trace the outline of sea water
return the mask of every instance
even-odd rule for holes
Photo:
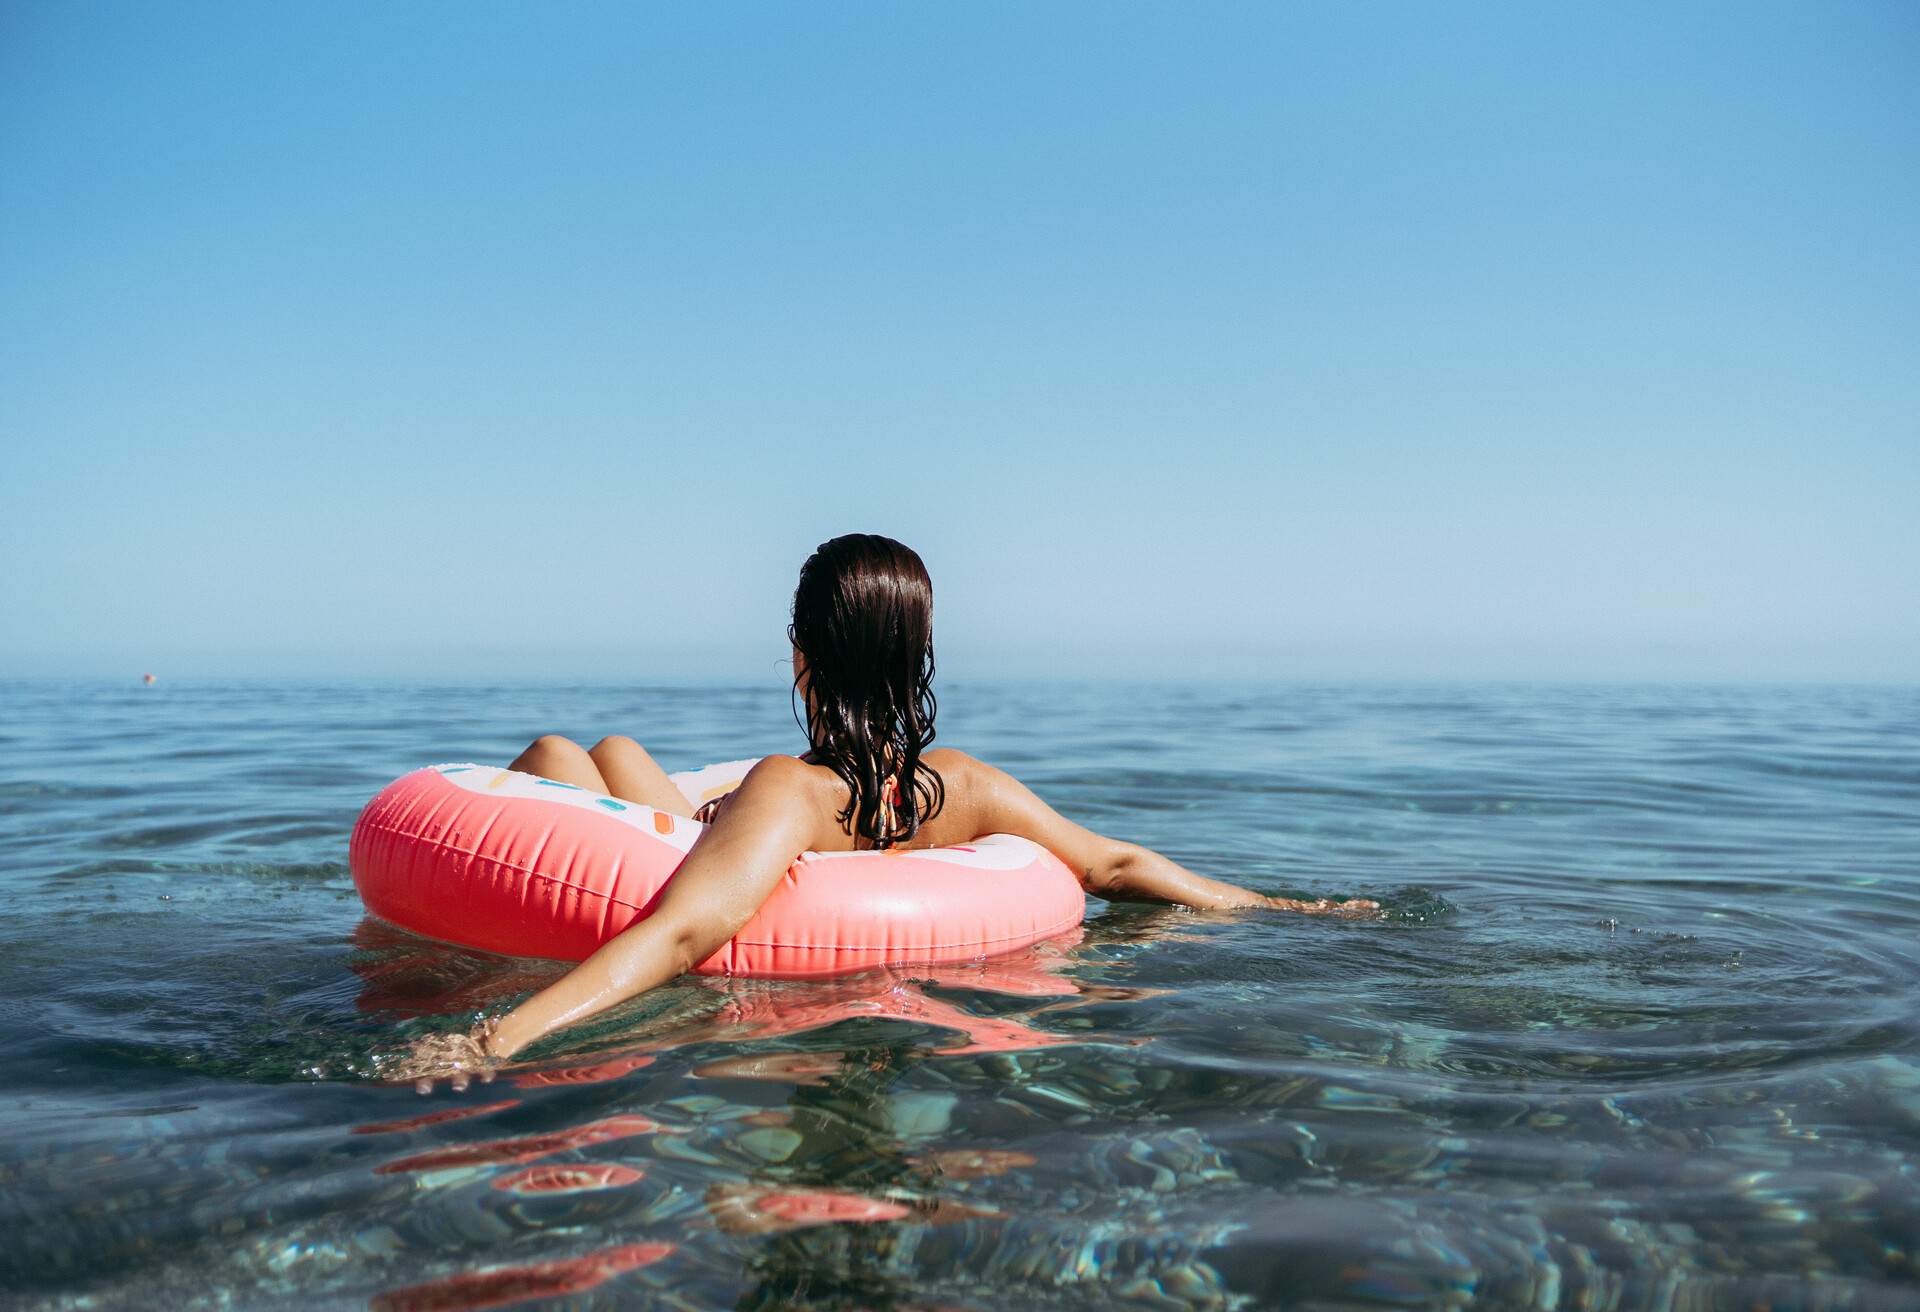
[[[463,1026],[552,979],[561,967],[432,945],[364,919],[344,859],[357,809],[392,776],[435,760],[505,761],[538,732],[635,735],[670,769],[800,746],[784,687],[192,683],[151,686],[16,681],[0,691],[0,1300],[19,1307],[473,1307],[547,1298],[577,1307],[1914,1307],[1920,1294],[1920,690],[1870,687],[953,685],[942,688],[941,740],[1008,768],[1071,818],[1264,892],[1380,899],[1378,923],[1093,903],[1083,932],[1003,960],[810,983],[678,981],[537,1047],[493,1084],[423,1098],[379,1072],[412,1035]]]

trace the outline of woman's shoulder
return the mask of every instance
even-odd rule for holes
[[[966,787],[990,768],[973,756],[952,747],[939,747],[925,752],[921,759],[929,767],[939,773],[949,790]]]
[[[754,780],[764,787],[778,787],[789,790],[815,788],[844,791],[845,784],[831,767],[792,755],[776,754],[761,758],[749,771],[744,783]],[[974,757],[952,748],[942,747],[925,752],[921,758],[924,764],[940,774],[949,785],[961,785],[991,769]]]
[[[942,838],[938,841],[966,841],[990,833],[1012,833],[1048,847],[1078,870],[1097,857],[1105,839],[1065,819],[1010,773],[962,752],[945,749],[941,753],[929,752],[926,759],[944,777],[948,807],[939,818],[942,834],[959,833],[959,839]]]
[[[747,780],[758,780],[761,784],[791,787],[810,784],[824,776],[830,776],[834,773],[825,766],[815,764],[793,755],[773,754],[762,758],[748,771]]]
[[[951,748],[940,748],[927,752],[923,758],[926,764],[940,774],[947,803],[966,813],[974,823],[991,825],[1001,821],[997,813],[1006,809],[1009,803],[1017,803],[1017,795],[1025,791],[1011,775],[968,753]]]
[[[763,757],[753,765],[742,780],[738,791],[765,794],[777,793],[796,800],[818,801],[823,791],[831,788],[837,781],[832,770],[792,755],[776,754]]]
[[[808,845],[814,847],[831,846],[838,827],[828,822],[844,802],[845,787],[831,769],[791,755],[777,754],[764,757],[751,768],[738,791],[740,795],[761,798],[770,806],[796,808],[798,814],[804,815],[817,831]]]

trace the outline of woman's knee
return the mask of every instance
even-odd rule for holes
[[[588,754],[576,743],[561,734],[545,734],[536,738],[522,754],[521,760],[576,760]]]
[[[599,740],[588,753],[596,758],[606,755],[637,755],[641,757],[648,757],[646,751],[636,740],[624,735],[609,735]]]

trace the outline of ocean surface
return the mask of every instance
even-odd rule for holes
[[[1093,903],[1083,933],[999,961],[810,983],[679,981],[538,1047],[494,1084],[424,1097],[379,1079],[382,1057],[535,989],[560,968],[430,944],[364,919],[345,861],[356,812],[390,778],[431,761],[505,762],[536,733],[633,734],[672,769],[800,745],[783,688],[195,683],[0,685],[0,1305],[30,1308],[653,1306],[668,1308],[1915,1308],[1920,1302],[1920,696],[1915,688],[1607,686],[943,686],[940,740],[1004,766],[1073,818],[1261,891],[1381,899],[1380,923]]]

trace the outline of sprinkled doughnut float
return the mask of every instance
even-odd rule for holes
[[[706,826],[684,817],[499,767],[462,763],[424,767],[389,784],[363,809],[350,838],[350,868],[370,914],[417,934],[498,954],[578,961],[649,913]],[[1084,917],[1086,899],[1077,879],[1058,858],[1030,840],[1002,833],[948,848],[802,854],[740,932],[694,968],[699,974],[797,978],[837,975],[885,965],[955,962],[1010,952],[1074,929]],[[746,759],[671,776],[693,806],[729,790],[757,762]]]

